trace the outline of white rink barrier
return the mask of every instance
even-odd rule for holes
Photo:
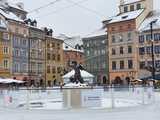
[[[34,89],[26,90],[22,89],[16,90],[0,90],[0,106],[1,108],[22,109],[34,109],[53,110],[74,109],[96,109],[113,108],[130,107],[134,107],[142,105],[151,104],[155,102],[155,93],[152,87],[128,87],[124,88],[116,87],[107,87],[104,89],[105,88],[101,88],[95,89],[97,88],[89,89],[54,89],[42,90]]]

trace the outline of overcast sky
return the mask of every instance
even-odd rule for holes
[[[118,13],[118,8],[119,0],[71,0],[75,2],[82,1],[78,4],[83,5],[81,6],[76,5],[71,2],[69,2],[70,0],[58,0],[60,1],[43,9],[41,9],[35,12],[30,13],[29,15],[33,18],[37,19],[38,22],[40,26],[47,26],[53,28],[55,34],[57,35],[61,33],[71,36],[79,35],[84,36],[100,28],[102,25],[101,21],[105,20],[109,17],[113,16]],[[56,0],[21,0],[23,1],[25,5],[25,10],[30,11],[34,9],[49,3]],[[154,0],[154,9],[158,9],[158,5],[160,5],[160,0]]]

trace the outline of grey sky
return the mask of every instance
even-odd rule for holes
[[[55,34],[57,35],[61,33],[71,36],[79,35],[84,36],[94,31],[95,31],[101,27],[101,21],[105,20],[108,17],[115,15],[117,13],[118,9],[119,0],[87,0],[80,4],[90,9],[97,11],[99,13],[90,12],[85,9],[75,5],[73,7],[73,3],[70,3],[66,0],[62,0],[60,1],[55,4],[30,14],[31,17],[37,19],[40,26],[45,26],[52,27],[54,31]],[[21,0],[24,2],[26,10],[30,11],[43,5],[47,4],[52,1],[56,1],[54,0]],[[154,0],[154,9],[158,9],[158,5],[160,5],[160,0]],[[82,0],[71,0],[75,2],[80,1],[84,1]],[[70,6],[71,5],[72,7],[65,8],[66,6]]]

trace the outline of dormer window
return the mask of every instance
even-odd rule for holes
[[[125,13],[128,12],[128,6],[126,6],[125,5],[124,10]]]
[[[122,16],[122,19],[126,19],[128,16],[129,15],[125,16]]]
[[[134,5],[131,5],[130,7],[130,11],[134,11]]]
[[[137,4],[137,6],[136,4],[137,10],[141,9],[141,4]]]

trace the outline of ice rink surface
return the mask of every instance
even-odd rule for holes
[[[121,109],[111,110],[78,110],[60,111],[52,111],[34,110],[30,111],[26,110],[16,110],[0,110],[0,120],[160,120],[160,104],[153,104],[155,105],[142,106],[144,107],[130,108]]]

